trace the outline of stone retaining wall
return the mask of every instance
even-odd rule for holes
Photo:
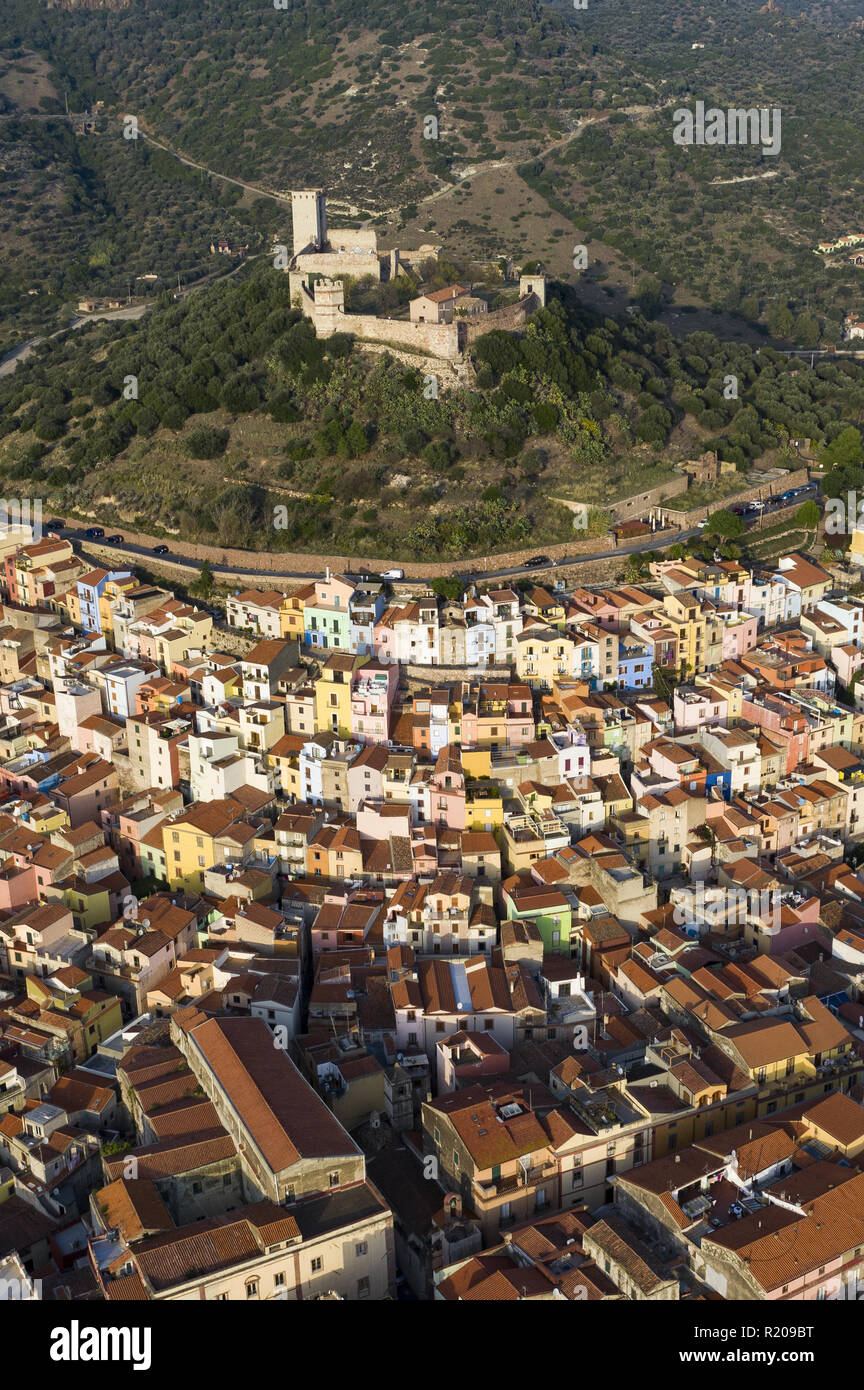
[[[663,509],[665,521],[682,529],[692,529],[700,521],[715,511],[722,510],[751,501],[766,500],[792,488],[804,485],[810,481],[809,468],[803,467],[791,471],[776,480],[739,491],[705,505],[685,510]]]
[[[369,569],[376,573],[394,563],[385,559],[338,555],[321,556],[298,552],[258,552],[192,543],[170,536],[157,537],[125,528],[122,533],[127,542],[149,550],[163,542],[175,552],[199,563],[206,559],[230,572],[217,576],[220,582],[236,579],[241,586],[253,585],[253,576],[241,574],[243,570],[256,571],[254,581],[272,579],[274,587],[288,589],[304,581],[283,578],[286,573],[300,576],[320,574],[326,565],[337,574],[348,570]],[[88,552],[98,553],[100,562],[113,569],[137,565],[169,571],[189,583],[196,577],[186,568],[152,555],[136,556],[101,546],[96,542],[85,542]],[[398,562],[408,579],[446,577],[470,569],[483,579],[482,558],[466,557],[460,560],[438,561]],[[542,569],[525,569],[526,574],[543,575],[555,567],[554,562],[566,557],[585,555],[588,560],[593,553],[611,548],[607,537],[584,540],[572,540],[549,546],[545,551],[553,564]],[[537,552],[535,548],[488,555],[489,568],[495,570],[520,567]],[[654,532],[652,539],[660,544],[672,544],[677,537],[676,529]]]

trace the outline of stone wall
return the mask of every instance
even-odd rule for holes
[[[528,294],[515,303],[480,316],[475,320],[458,320],[461,341],[467,346],[484,334],[496,330],[514,332],[520,330],[534,312],[541,307],[541,300],[534,294]]]
[[[336,251],[332,252],[306,252],[296,258],[297,270],[305,276],[315,272],[329,277],[348,276],[358,279],[368,275],[379,281],[381,277],[381,269],[379,257],[374,252],[368,251],[356,254],[349,251]]]
[[[351,333],[363,340],[370,340],[387,345],[391,343],[408,348],[411,352],[424,353],[442,359],[457,359],[461,356],[460,339],[460,324],[420,324],[407,321],[349,314],[344,314],[339,325],[340,331]]]
[[[297,276],[297,272],[291,272],[291,290],[298,295],[302,311],[312,322],[319,338],[326,338],[338,332],[350,333],[360,340],[406,348],[411,352],[446,360],[461,359],[460,324],[424,324],[369,315],[348,314],[344,310],[344,286],[341,281],[330,279],[316,282],[313,295]]]
[[[687,474],[680,474],[652,488],[608,505],[608,509],[613,515],[617,523],[640,518],[652,509],[668,498],[676,497],[688,490],[689,480]]]
[[[206,558],[229,573],[217,575],[218,583],[235,582],[243,588],[264,582],[285,592],[299,586],[304,576],[321,574],[326,564],[336,573],[363,568],[378,572],[392,564],[393,560],[329,554],[325,556],[298,552],[256,552],[189,542],[173,537],[156,537],[124,528],[126,542],[149,550],[159,543],[168,543],[174,552],[200,564]],[[587,564],[592,563],[592,555],[612,548],[607,537],[565,542],[546,547],[551,563],[547,568],[528,568],[525,563],[535,552],[535,548],[495,554],[488,557],[490,569],[497,570],[522,567],[525,574],[541,578],[555,569],[556,560],[584,555]],[[181,579],[188,584],[198,575],[188,567],[150,554],[138,556],[100,545],[96,542],[83,542],[83,549],[107,568],[143,566],[154,572],[165,572],[166,579]],[[483,583],[482,560],[463,558],[458,560],[399,562],[408,579],[444,577],[465,572],[469,566]],[[677,530],[656,531],[651,539],[658,545],[672,544],[677,538]],[[624,568],[627,557],[625,552],[607,557],[615,573]],[[255,571],[254,584],[250,575],[244,571]],[[287,576],[297,576],[294,586]],[[398,583],[393,586],[398,592],[403,586]],[[569,576],[576,572],[575,567],[567,571]],[[509,581],[500,580],[502,587]]]
[[[433,684],[472,682],[508,681],[512,679],[513,665],[509,663],[496,663],[484,667],[476,666],[460,666],[422,665],[413,663],[404,666],[404,680],[409,690],[420,688]]]
[[[715,511],[722,510],[751,501],[766,500],[790,489],[804,485],[809,482],[809,471],[805,466],[788,472],[773,480],[754,487],[746,488],[705,505],[685,510],[663,508],[664,519],[669,524],[685,530],[693,528],[700,521]]]

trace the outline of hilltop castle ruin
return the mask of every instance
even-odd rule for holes
[[[293,257],[289,270],[292,300],[313,323],[319,338],[347,332],[412,364],[443,371],[444,384],[456,385],[467,377],[466,349],[477,337],[496,328],[516,333],[536,310],[545,305],[546,283],[542,275],[520,276],[518,302],[487,313],[486,304],[458,285],[411,300],[408,320],[345,313],[345,286],[338,276],[370,276],[380,282],[405,274],[419,286],[418,266],[439,253],[441,245],[427,244],[415,250],[379,252],[374,229],[328,229],[324,189],[292,191]]]

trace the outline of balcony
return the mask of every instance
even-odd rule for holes
[[[521,1191],[527,1191],[557,1175],[557,1165],[553,1162],[548,1162],[528,1169],[526,1174],[520,1170],[519,1174],[506,1176],[489,1183],[475,1181],[472,1185],[472,1198],[479,1207],[497,1200],[507,1198]]]

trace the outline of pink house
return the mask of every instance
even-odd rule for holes
[[[819,897],[813,897],[796,907],[787,902],[781,902],[780,893],[765,892],[765,908],[751,915],[756,919],[753,923],[754,938],[760,952],[780,957],[790,951],[810,945],[819,939],[818,920],[821,906]]]
[[[82,754],[91,753],[109,762],[113,760],[111,755],[126,745],[126,731],[125,722],[100,713],[86,717],[78,725],[76,746]]]
[[[756,646],[758,639],[758,616],[735,612],[727,615],[721,613],[724,623],[722,638],[722,658],[735,660],[740,658]]]
[[[436,761],[436,765],[428,786],[424,790],[425,815],[428,821],[434,821],[453,830],[464,830],[466,825],[465,783],[459,746],[449,744],[442,748]]]
[[[573,595],[573,601],[579,610],[590,614],[594,622],[604,630],[618,632],[621,620],[621,613],[620,606],[611,601],[605,592],[596,593],[585,589],[577,589]]]
[[[367,744],[349,766],[347,772],[348,794],[348,812],[355,815],[360,805],[364,800],[379,801],[384,799],[383,776],[387,763],[387,750],[376,744]]]
[[[460,742],[463,747],[484,747],[518,749],[534,741],[535,735],[532,691],[527,684],[500,684],[481,684],[463,695],[460,730]]]
[[[389,841],[391,837],[410,838],[411,830],[411,809],[409,804],[386,802],[364,802],[356,814],[356,830],[362,840]]]
[[[843,685],[849,687],[855,674],[864,664],[864,650],[851,643],[832,648],[830,652],[830,660],[836,670],[838,678]]]
[[[463,1030],[452,1034],[436,1044],[438,1095],[449,1093],[461,1087],[490,1079],[506,1074],[510,1064],[509,1053],[496,1039],[487,1033]]]
[[[390,663],[397,661],[397,636],[394,625],[395,621],[400,614],[402,610],[396,607],[389,607],[375,624],[373,630],[373,643],[375,656],[381,663]]]
[[[673,715],[676,734],[692,732],[707,724],[726,724],[728,720],[728,699],[711,686],[692,687],[688,686],[677,686],[673,694]]]
[[[351,683],[351,732],[354,738],[364,743],[386,744],[389,738],[391,713],[399,678],[398,664],[379,661],[368,661],[353,673]]]
[[[14,911],[38,899],[39,895],[35,866],[29,865],[22,866],[14,857],[7,860],[0,869],[0,911],[7,913]]]
[[[754,694],[742,700],[742,717],[750,722],[768,730],[776,740],[786,745],[786,756],[785,773],[792,773],[800,764],[809,762],[810,748],[809,726],[798,708],[779,694]]]

